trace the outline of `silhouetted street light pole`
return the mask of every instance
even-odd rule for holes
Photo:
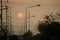
[[[28,14],[27,20],[29,21],[27,23],[29,27],[28,26],[28,30],[30,30],[30,19],[31,17],[35,17],[35,15],[30,16],[30,11]]]
[[[33,5],[35,6],[31,6],[26,8],[26,12],[25,16],[26,22],[25,20],[26,24],[25,23],[26,27],[26,33],[27,31],[27,16],[28,12],[27,14],[28,8],[36,7],[37,6],[41,6],[39,5]],[[29,23],[30,21],[30,16],[29,18]],[[30,23],[28,24],[30,25]],[[30,27],[31,26],[29,26],[29,27]]]

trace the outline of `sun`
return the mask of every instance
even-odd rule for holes
[[[23,17],[23,13],[18,13],[18,18],[22,19]]]

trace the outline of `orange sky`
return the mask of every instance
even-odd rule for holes
[[[15,34],[19,34],[19,33],[21,30],[20,31],[22,25],[22,30],[23,32],[24,30],[23,31],[24,25],[24,21],[25,21],[24,17],[25,19],[26,7],[33,6],[38,4],[42,4],[40,5],[42,6],[38,7],[29,8],[28,11],[30,11],[31,16],[34,15],[36,16],[33,18],[32,17],[30,21],[32,22],[30,22],[31,26],[31,28],[30,26],[31,30],[34,34],[37,33],[38,33],[37,30],[36,25],[38,22],[38,20],[42,21],[44,16],[47,15],[49,15],[52,11],[52,13],[56,13],[59,12],[60,14],[60,8],[59,10],[60,7],[52,7],[52,6],[58,6],[56,5],[52,5],[51,8],[50,6],[49,8],[47,4],[60,4],[60,0],[9,0],[9,2],[13,2],[14,4],[12,6],[12,3],[10,3],[12,16],[12,21],[14,22],[12,22],[14,26],[14,28],[13,26],[14,31],[18,32]],[[22,19],[17,18],[17,14],[19,13],[22,12],[24,16]],[[34,29],[36,30],[33,30]]]

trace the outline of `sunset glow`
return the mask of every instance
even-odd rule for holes
[[[18,18],[22,19],[23,17],[23,13],[18,13]]]

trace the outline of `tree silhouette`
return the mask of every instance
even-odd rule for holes
[[[48,24],[45,23],[41,24],[40,23],[38,29],[41,33],[41,40],[52,40],[53,39],[58,40],[60,35],[60,23],[58,22],[52,22]]]
[[[24,40],[32,40],[32,33],[29,29],[28,32],[26,32],[23,36]]]
[[[59,39],[60,40],[60,37],[59,36],[60,36],[60,24],[59,21],[58,22],[55,21],[55,19],[53,20],[53,16],[51,17],[51,15],[48,16],[46,16],[46,18],[47,20],[44,23],[39,23],[39,25],[38,25],[38,29],[41,34],[40,38],[41,37],[41,40],[58,40]],[[53,21],[50,21],[48,22],[48,20],[50,20],[49,18],[50,18],[50,17],[52,18],[51,20],[53,20]]]

